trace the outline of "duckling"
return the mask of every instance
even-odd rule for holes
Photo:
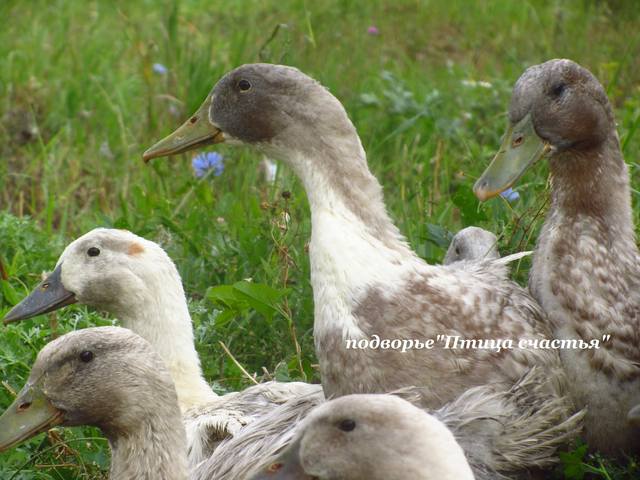
[[[551,174],[551,205],[537,243],[529,280],[530,290],[545,310],[551,323],[554,337],[574,343],[574,347],[560,350],[563,364],[569,378],[580,379],[569,384],[570,393],[579,408],[586,408],[585,437],[590,446],[607,454],[640,453],[640,431],[626,421],[627,412],[640,402],[640,260],[632,218],[628,170],[622,155],[612,107],[602,86],[590,71],[570,60],[555,59],[526,69],[514,86],[509,112],[509,126],[498,154],[474,187],[477,197],[484,201],[512,184],[532,165],[541,158],[548,158]]]
[[[29,318],[77,302],[95,307],[113,314],[123,325],[147,339],[164,360],[174,380],[187,432],[190,466],[194,467],[212,456],[214,450],[231,436],[240,435],[245,425],[275,410],[270,416],[272,436],[253,437],[254,445],[243,445],[244,450],[251,448],[266,457],[279,442],[285,442],[292,436],[295,422],[290,421],[325,400],[320,386],[299,382],[267,382],[219,397],[210,388],[203,376],[199,358],[194,343],[193,328],[180,276],[174,264],[164,250],[155,243],[124,230],[96,228],[68,245],[60,257],[54,271],[21,302],[5,315],[5,323]],[[256,457],[240,456],[240,451],[230,451],[236,460],[227,478],[239,478],[242,472],[251,468]],[[216,457],[213,469],[221,457]],[[292,398],[298,401],[287,404]]]
[[[27,382],[13,403],[0,417],[0,451],[4,451],[56,425],[70,426],[89,425],[100,428],[108,440],[111,448],[110,479],[119,480],[155,479],[160,480],[187,480],[188,474],[185,430],[182,421],[175,388],[167,368],[149,343],[129,330],[117,327],[97,327],[69,333],[49,343],[39,352]]]
[[[397,396],[376,394],[360,394],[344,396],[327,402],[315,409],[302,423],[291,446],[271,465],[251,480],[317,479],[322,480],[342,479],[359,480],[404,480],[408,478],[418,480],[473,480],[474,476],[461,448],[450,431],[439,420]]]
[[[387,214],[380,185],[368,168],[365,153],[356,131],[339,101],[327,89],[295,68],[268,64],[243,65],[223,76],[196,113],[175,132],[146,151],[144,160],[175,154],[213,143],[246,144],[272,158],[280,159],[291,167],[304,184],[311,208],[312,230],[310,246],[311,279],[315,310],[314,336],[325,395],[330,398],[355,393],[384,393],[415,384],[422,388],[421,406],[435,409],[457,398],[473,387],[492,384],[508,391],[536,365],[545,371],[544,388],[535,390],[541,397],[530,401],[557,407],[534,411],[513,405],[520,427],[531,433],[531,440],[549,434],[553,425],[552,439],[547,443],[549,456],[521,452],[508,468],[515,469],[550,464],[555,446],[564,436],[556,427],[561,424],[567,432],[574,432],[578,425],[573,404],[564,394],[565,379],[557,352],[551,350],[519,348],[497,351],[489,349],[413,348],[403,352],[391,349],[353,348],[359,341],[384,340],[435,340],[439,337],[477,339],[485,338],[535,341],[549,338],[543,312],[527,292],[491,268],[459,269],[429,265],[414,253]],[[545,411],[554,417],[534,419],[538,411]]]
[[[490,260],[500,258],[500,254],[497,247],[498,239],[493,233],[478,227],[470,226],[459,231],[452,239],[443,261],[443,265],[450,265],[458,262]]]
[[[515,261],[519,260],[532,254],[531,250],[520,252],[501,257],[497,248],[497,238],[492,232],[473,226],[462,229],[453,237],[443,260],[443,265],[452,268],[471,271],[478,269],[484,272],[489,272],[506,280],[510,278],[510,271],[505,267]]]

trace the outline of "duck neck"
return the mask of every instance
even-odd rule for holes
[[[559,221],[573,223],[585,217],[594,218],[605,227],[601,231],[611,233],[611,240],[630,240],[635,243],[630,196],[628,170],[621,153],[617,133],[613,130],[608,138],[600,145],[585,151],[569,151],[553,156],[550,162],[552,178],[552,214],[559,214]]]
[[[174,480],[187,480],[188,476],[186,437],[179,412],[173,409],[169,410],[163,408],[154,402],[153,407],[146,412],[144,422],[133,425],[127,425],[126,431],[105,431],[110,443],[112,454],[110,478],[114,480],[137,480],[141,479]]]
[[[319,141],[288,156],[287,160],[303,183],[307,194],[311,210],[312,228],[310,248],[311,280],[316,311],[315,335],[322,335],[328,324],[341,330],[344,338],[361,335],[350,312],[358,298],[372,285],[393,283],[406,269],[408,263],[420,261],[392,221],[385,208],[381,186],[368,168],[365,153],[353,126],[349,122],[350,130],[341,136],[333,135],[329,144],[321,135]]]
[[[148,275],[136,291],[136,302],[126,302],[113,312],[123,325],[145,338],[162,358],[169,370],[175,385],[180,406],[183,411],[191,407],[208,403],[217,397],[203,377],[199,356],[195,348],[193,328],[183,287],[178,273],[173,264],[155,266],[154,275]]]

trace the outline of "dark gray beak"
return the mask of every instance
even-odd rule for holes
[[[292,444],[273,462],[270,465],[251,477],[251,480],[313,480],[313,477],[305,473],[299,458],[299,452],[300,442],[297,441]]]
[[[54,311],[71,304],[76,303],[75,295],[64,288],[61,278],[61,270],[62,264],[59,264],[51,275],[37,286],[30,294],[7,313],[3,320],[5,324],[12,322],[28,319],[36,316]]]

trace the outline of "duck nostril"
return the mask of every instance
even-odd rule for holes
[[[272,473],[279,471],[284,465],[283,463],[273,463],[267,468],[267,472]]]
[[[513,139],[512,143],[512,147],[517,147],[521,145],[522,144],[524,140],[524,136],[523,135],[519,135]]]
[[[198,121],[198,117],[196,116],[194,116],[190,118],[189,122],[192,124],[196,123]]]
[[[18,411],[21,412],[26,410],[31,406],[31,402],[23,402],[25,403],[21,403],[17,408]]]

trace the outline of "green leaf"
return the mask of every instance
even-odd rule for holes
[[[280,304],[281,301],[288,291],[285,289],[281,290],[275,289],[265,284],[256,283],[247,281],[241,281],[231,285],[222,285],[211,287],[207,290],[207,298],[223,309],[216,319],[216,324],[225,324],[234,316],[240,315],[247,312],[252,309],[258,312],[270,321],[277,312],[286,316]]]
[[[20,301],[20,297],[14,288],[9,282],[0,279],[0,285],[3,297],[7,300],[8,304],[15,305]]]
[[[279,362],[276,366],[274,373],[275,380],[282,382],[288,382],[292,380],[289,374],[290,370],[288,366],[285,362]]]
[[[443,227],[433,224],[429,223],[426,225],[427,237],[426,235],[427,240],[432,242],[438,246],[445,249],[449,246],[450,241],[453,236],[448,230]]]
[[[236,310],[243,310],[241,303],[235,291],[234,286],[230,285],[218,285],[220,286],[209,287],[206,293],[207,298],[217,305],[218,305],[224,308]]]
[[[272,320],[274,313],[283,313],[279,303],[288,290],[278,290],[264,284],[256,283],[245,281],[234,283],[233,287],[239,296],[239,297],[247,301],[251,307],[265,316],[268,320]]]
[[[463,186],[458,188],[452,200],[455,205],[459,208],[464,225],[475,225],[488,220],[488,218],[484,210],[479,208],[479,202],[473,193],[470,187]]]
[[[238,315],[238,311],[231,309],[226,309],[228,310],[223,310],[219,312],[215,319],[215,327],[220,328],[226,326],[232,319]]]
[[[570,452],[560,452],[559,456],[561,460],[565,477],[569,480],[582,480],[587,472],[587,470],[583,461],[587,451],[587,445],[580,445]]]

